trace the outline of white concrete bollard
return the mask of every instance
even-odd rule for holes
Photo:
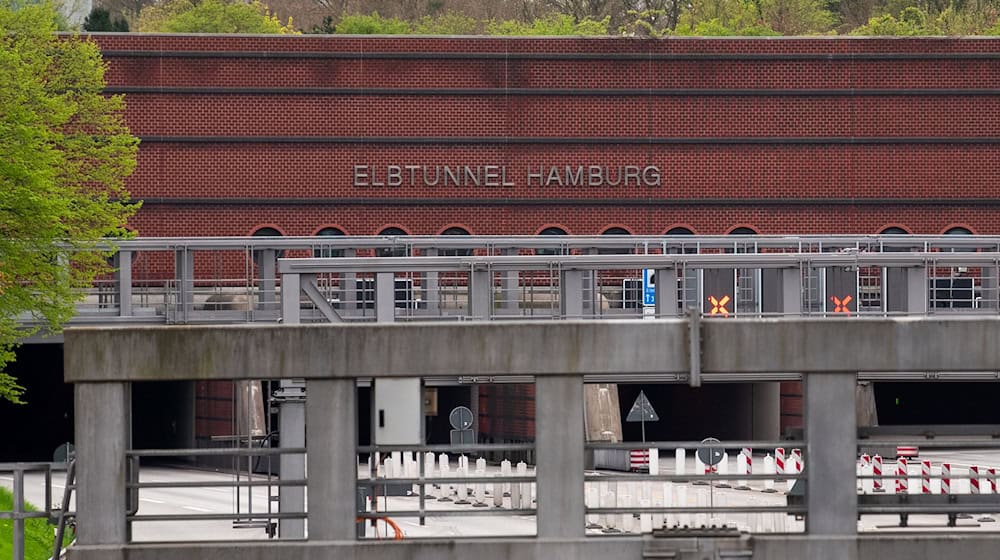
[[[614,492],[610,490],[601,496],[601,508],[616,508],[617,500]],[[605,517],[605,527],[604,532],[618,532],[618,516],[614,514],[607,514]]]
[[[640,527],[639,529],[641,533],[651,533],[654,526],[653,515],[649,513],[640,513]],[[640,507],[646,508],[650,507],[651,501],[644,498],[639,500]]]
[[[403,476],[403,469],[402,452],[398,451],[392,451],[391,454],[391,458],[394,477],[399,477]]]
[[[675,506],[683,508],[688,507],[687,492],[687,486],[682,484],[676,487],[676,499]],[[690,527],[691,523],[691,518],[689,513],[677,513],[677,524],[682,527]]]
[[[599,490],[598,485],[594,483],[591,483],[586,486],[585,503],[588,508],[592,508],[599,507]],[[586,514],[586,529],[597,529],[601,527],[599,520],[600,515],[594,514]]]
[[[745,454],[742,450],[737,457],[737,462],[736,466],[737,470],[737,476],[750,474],[748,472],[749,463]],[[748,480],[744,479],[738,479],[736,489],[739,490],[750,490]]]
[[[659,450],[656,448],[650,448],[649,451],[649,463],[648,463],[650,475],[659,475]]]
[[[511,461],[505,458],[501,463],[501,475],[507,477],[511,476],[512,470],[511,465]],[[503,483],[503,490],[504,488],[503,494],[506,498],[510,496],[510,483]]]
[[[775,465],[773,457],[769,454],[766,454],[764,461],[764,474],[773,476],[775,474]],[[764,488],[763,492],[768,493],[775,493],[774,482],[774,478],[769,478],[764,480]]]
[[[720,476],[729,475],[729,460],[728,453],[724,452],[721,461],[718,466],[718,473]],[[726,478],[721,478],[717,486],[720,488],[731,488],[731,486]]]
[[[677,448],[675,451],[675,474],[683,476],[686,471],[686,450],[683,448]]]
[[[493,503],[494,507],[503,507],[503,484],[499,482],[493,482]],[[495,475],[498,476],[503,476],[502,473]]]
[[[475,500],[474,507],[485,507],[486,505],[485,501],[486,485],[481,481],[474,483],[474,488]],[[477,458],[476,465],[475,474],[477,478],[483,478],[486,474],[486,460],[483,458]]]
[[[468,487],[467,482],[463,481],[456,484],[457,498],[455,503],[459,505],[466,505],[470,504],[468,497]],[[459,468],[456,473],[457,476],[464,477],[468,477],[468,468],[467,465]]]
[[[450,465],[449,458],[446,453],[442,453],[438,455],[439,470],[444,472],[445,467]]]
[[[674,485],[669,482],[664,482],[662,485],[662,507],[669,508],[674,506]],[[668,513],[663,515],[662,525],[659,526],[673,527],[676,521],[675,514]]]
[[[696,492],[696,507],[702,508],[709,507],[710,501],[709,492],[704,489],[698,489]],[[708,525],[708,513],[696,513],[695,518],[694,525],[696,528],[700,527],[704,527]]]
[[[511,508],[517,510],[515,509],[520,509],[523,507],[522,503],[521,484],[517,483],[511,483],[510,488]]]
[[[530,483],[524,482],[519,484],[522,503],[525,508],[530,507],[531,503],[531,492]],[[523,461],[519,461],[516,466],[516,472],[517,476],[527,476],[527,464]]]
[[[634,516],[630,513],[622,513],[620,516],[620,525],[623,532],[628,533],[634,532]],[[633,498],[631,494],[624,493],[619,496],[618,503],[618,507],[627,508],[633,507]]]
[[[439,502],[449,502],[453,501],[451,497],[452,491],[454,486],[453,483],[446,483],[442,482],[440,487],[441,489],[441,495],[438,499]],[[447,478],[451,477],[450,465],[446,458],[440,461],[440,476],[443,478]]]

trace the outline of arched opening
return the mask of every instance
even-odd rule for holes
[[[544,236],[563,236],[567,235],[567,232],[561,228],[557,227],[548,227],[539,232],[539,235]],[[563,254],[564,250],[563,248],[557,248],[549,249],[536,249],[534,254],[544,256],[550,256]]]
[[[321,246],[313,249],[313,255],[315,258],[344,257],[344,249],[337,249],[327,246]],[[332,227],[328,227],[322,229],[315,234],[318,237],[342,237],[346,235],[342,230]]]
[[[603,255],[628,254],[632,254],[632,249],[627,247],[615,247],[613,248],[604,248],[598,249],[597,253]],[[603,236],[629,236],[632,234],[627,230],[620,227],[611,227],[604,230],[601,234]]]
[[[444,249],[439,249],[439,255],[444,256],[471,256],[474,251],[470,248],[446,248]],[[469,236],[470,234],[466,229],[459,227],[450,227],[440,233],[443,236]]]
[[[399,246],[377,248],[374,253],[378,257],[400,257],[407,256],[409,251],[407,245],[397,245]],[[405,237],[409,234],[403,230],[397,227],[387,227],[380,231],[378,235],[382,236],[401,237]]]

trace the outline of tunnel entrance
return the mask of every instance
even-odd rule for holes
[[[1000,424],[1000,382],[885,382],[873,384],[879,423],[880,426],[934,424]]]
[[[9,428],[4,431],[1,462],[30,461],[52,461],[54,450],[64,443],[73,441],[73,386],[63,382],[63,345],[54,343],[26,344],[16,349],[16,360],[6,368],[26,390],[22,398],[27,404],[17,405],[0,399],[0,425]]]
[[[640,391],[644,392],[660,419],[656,422],[647,422],[645,427],[646,441],[698,441],[707,437],[715,437],[722,440],[752,440],[753,426],[753,397],[751,384],[713,384],[694,387],[678,384],[619,384],[618,388],[624,441],[641,441],[641,424],[637,422],[626,422],[627,416]]]
[[[195,397],[194,382],[177,381],[173,382],[138,383],[132,384],[132,447],[136,449],[179,449],[195,447]]]

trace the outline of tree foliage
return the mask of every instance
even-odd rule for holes
[[[129,32],[129,27],[127,21],[120,17],[112,19],[111,15],[107,9],[103,8],[94,8],[86,18],[83,23],[83,30],[93,32]]]
[[[409,22],[398,18],[383,18],[377,11],[367,15],[361,14],[345,15],[334,27],[334,32],[340,34],[369,35],[386,35],[411,33],[411,28]]]
[[[577,21],[573,16],[566,14],[552,13],[527,22],[522,22],[518,20],[490,21],[486,27],[488,35],[519,36],[586,36],[607,35],[611,17],[606,17],[600,20],[585,18]]]
[[[70,318],[83,292],[99,274],[108,273],[108,251],[101,248],[101,237],[127,234],[123,226],[139,205],[131,203],[123,181],[134,170],[138,141],[124,125],[122,96],[103,96],[105,68],[96,44],[76,38],[60,39],[55,33],[57,16],[51,5],[34,5],[15,10],[0,0],[0,398],[20,403],[21,387],[2,369],[14,359],[14,349],[21,338],[36,333],[42,325],[54,333]],[[23,318],[30,318],[37,327],[21,329]]]
[[[236,0],[165,0],[164,2],[150,5],[142,9],[138,19],[137,30],[143,32],[192,33],[236,33],[259,34],[282,34],[299,33],[293,26],[291,18],[284,24],[270,12],[269,8],[258,0],[247,2]]]

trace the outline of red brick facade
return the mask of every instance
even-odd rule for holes
[[[616,39],[384,38],[95,35],[107,57],[109,91],[126,92],[128,124],[143,141],[131,191],[147,202],[133,224],[143,236],[246,235],[267,224],[288,235],[312,235],[323,227],[336,226],[350,235],[372,235],[393,224],[412,234],[435,234],[456,225],[476,234],[533,234],[554,223],[574,234],[597,234],[614,225],[638,234],[659,234],[681,224],[701,234],[723,234],[740,224],[764,233],[875,233],[892,224],[917,233],[938,234],[957,224],[981,234],[1000,234],[1000,207],[995,198],[1000,167],[1000,95],[1000,41],[989,39],[676,39],[656,41]],[[354,165],[505,166],[515,186],[358,187],[353,184]],[[524,180],[531,169],[572,166],[655,166],[663,176],[659,186],[538,186]]]

